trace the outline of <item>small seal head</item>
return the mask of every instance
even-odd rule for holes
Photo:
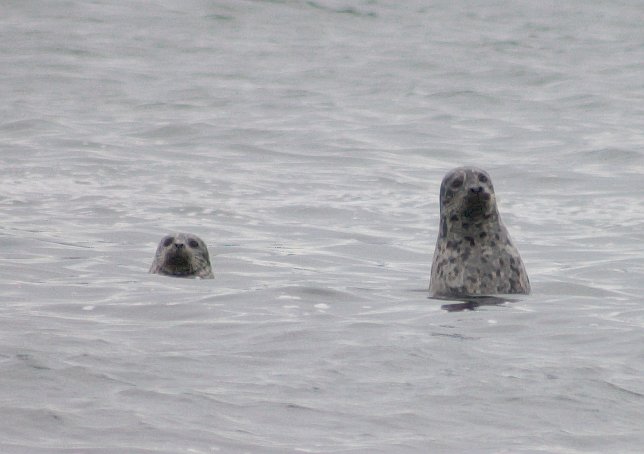
[[[160,242],[157,249],[154,260],[149,271],[151,273],[176,277],[197,278],[214,278],[212,271],[209,256],[206,244],[198,236],[188,233],[178,233],[165,236]]]
[[[500,218],[491,179],[487,171],[474,167],[459,167],[447,173],[442,182],[440,190],[440,221],[439,234],[434,255],[430,281],[430,293],[434,296],[466,296],[521,293],[526,294],[530,292],[529,280],[520,256]]]

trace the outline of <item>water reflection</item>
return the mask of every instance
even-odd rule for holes
[[[455,298],[429,298],[431,299],[455,301],[462,301],[460,302],[441,305],[441,309],[451,312],[455,312],[467,310],[474,310],[481,306],[496,306],[519,301],[518,299],[499,296],[467,296],[469,297]]]

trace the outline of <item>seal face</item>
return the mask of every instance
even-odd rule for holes
[[[530,290],[530,283],[522,260],[507,231],[500,218],[491,179],[488,173],[481,169],[473,167],[459,167],[447,173],[442,182],[440,190],[440,227],[432,265],[429,291],[432,296],[454,297],[502,294],[528,294]]]
[[[209,256],[206,244],[198,236],[188,233],[177,233],[165,236],[160,242],[156,251],[155,257],[149,272],[152,273],[176,277],[197,278],[214,278],[212,271]]]

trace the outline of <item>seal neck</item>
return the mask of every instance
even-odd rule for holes
[[[447,215],[441,215],[440,237],[444,238],[451,235],[457,235],[461,236],[473,234],[482,231],[489,230],[500,223],[500,218],[497,210],[493,210],[489,213],[483,214],[479,216],[463,216],[451,215],[450,219]]]

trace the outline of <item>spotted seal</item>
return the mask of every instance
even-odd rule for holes
[[[148,272],[152,273],[176,277],[196,278],[213,278],[214,276],[212,271],[208,252],[206,244],[197,236],[189,233],[177,233],[167,235],[161,240],[156,251],[155,258]]]
[[[500,218],[491,179],[488,173],[481,169],[473,167],[459,167],[448,172],[442,182],[440,190],[440,227],[432,265],[429,292],[434,297],[456,297],[480,295],[509,294],[529,294],[530,284],[523,262],[506,229]]]

